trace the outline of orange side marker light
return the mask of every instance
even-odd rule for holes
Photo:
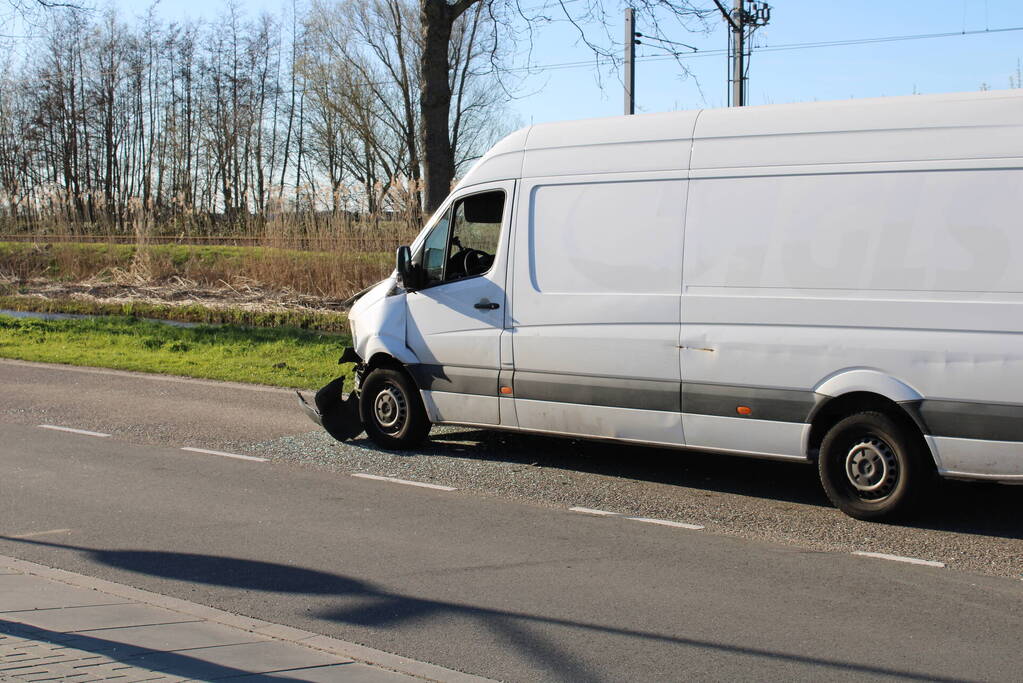
[[[507,386],[504,386],[500,387],[500,393],[503,395],[511,395],[512,393],[512,388]]]
[[[740,405],[736,408],[737,414],[747,416],[752,414],[752,409],[748,406]]]

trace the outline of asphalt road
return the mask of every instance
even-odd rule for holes
[[[799,494],[808,468],[696,456],[681,467],[663,451],[616,449],[613,454],[574,442],[445,431],[423,453],[403,456],[380,453],[363,443],[337,448],[311,431],[285,391],[2,362],[0,371],[0,553],[114,581],[325,634],[472,673],[508,680],[850,679],[877,678],[1015,680],[1023,668],[1023,584],[1020,580],[1020,489],[979,488],[999,513],[988,522],[972,511],[964,528],[942,511],[912,528],[850,523],[809,493]],[[851,550],[906,550],[949,563],[946,569],[851,555]],[[432,490],[349,476],[357,470],[455,486],[457,491]],[[633,521],[626,517],[647,510],[707,527],[699,530]],[[180,450],[183,445],[270,458],[264,463]],[[589,516],[568,509],[594,500],[624,516]],[[782,528],[776,543],[758,519],[744,535],[740,521],[757,515]],[[107,438],[42,429],[41,423],[109,433]],[[972,557],[994,558],[997,569],[981,575]]]

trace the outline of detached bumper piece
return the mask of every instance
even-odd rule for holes
[[[331,436],[340,441],[345,441],[359,436],[363,431],[363,427],[359,405],[358,393],[342,394],[345,377],[339,377],[320,389],[315,396],[314,405],[310,405],[299,391],[297,392],[300,405],[313,422],[323,427]]]
[[[296,391],[300,406],[309,418],[316,424],[322,427],[323,426],[322,417],[319,412],[314,406],[309,404],[301,392]]]

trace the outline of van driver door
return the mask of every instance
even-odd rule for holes
[[[501,337],[505,328],[507,304],[506,287],[507,256],[514,181],[477,185],[453,197],[442,210],[443,214],[413,254],[411,262],[425,273],[425,283],[420,290],[407,294],[406,343],[420,361],[419,365],[409,367],[423,393],[429,413],[436,421],[487,424],[500,424],[498,379],[501,368]]]

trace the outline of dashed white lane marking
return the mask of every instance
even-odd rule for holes
[[[60,533],[66,533],[72,530],[64,527],[63,529],[54,529],[43,531],[14,535],[10,536],[10,538],[19,539],[27,539],[45,535],[48,535]]]
[[[861,551],[852,551],[854,555],[869,557],[918,565],[942,568],[946,566],[944,562],[933,561],[910,557],[881,553]]]
[[[453,491],[458,490],[454,487],[441,485],[407,480],[391,477],[375,475],[364,473],[353,473],[352,476],[360,478],[383,481],[400,484],[445,491]]]
[[[627,520],[636,521],[672,527],[694,530],[701,530],[705,528],[704,526],[682,522],[650,518],[629,516],[619,513],[578,506],[568,508],[570,511],[599,516],[618,517],[622,517]]]
[[[699,525],[674,521],[649,518],[639,517],[626,517],[628,520],[667,526],[692,530],[702,530],[706,527]]]
[[[43,424],[37,426],[40,428],[66,432],[97,437],[108,437],[112,435],[108,434],[91,431],[60,426]]]
[[[619,516],[619,513],[616,513],[607,511],[576,506],[568,509],[571,511],[587,514],[602,516]]]
[[[268,459],[258,457],[224,452],[191,447],[182,447],[181,450],[192,452],[207,454],[256,462],[266,462]]]

